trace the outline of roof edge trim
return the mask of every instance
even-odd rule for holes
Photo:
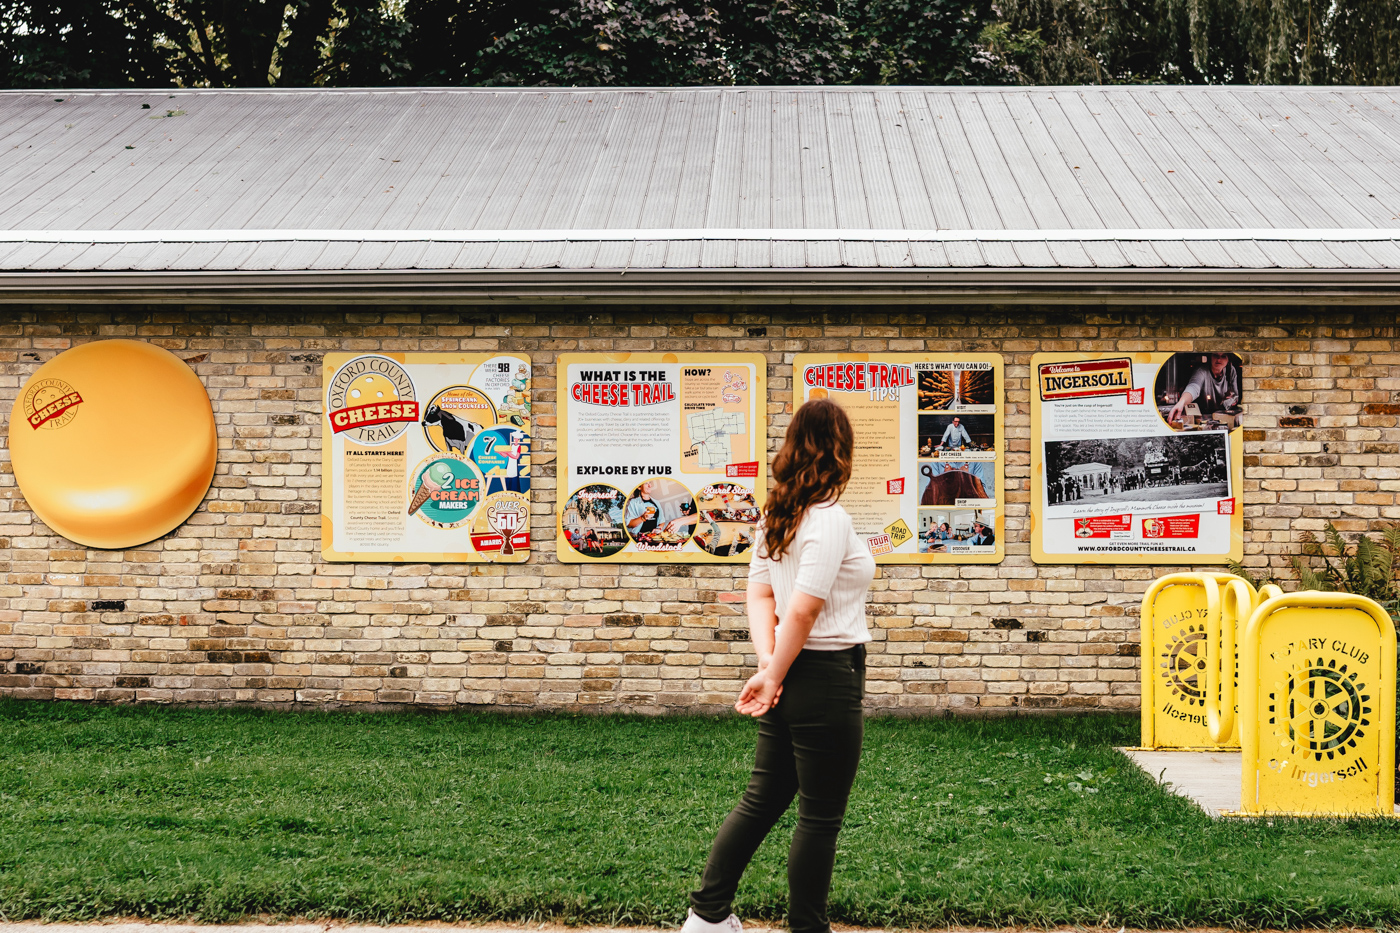
[[[991,303],[1118,304],[1126,303],[1243,305],[1258,304],[1400,304],[1400,270],[978,269],[938,270],[830,269],[750,270],[739,269],[598,271],[518,270],[456,272],[407,271],[241,272],[170,272],[0,273],[0,304],[40,302],[192,303],[216,302],[356,304],[629,303],[906,304]]]
[[[491,230],[335,229],[44,230],[40,229],[0,231],[0,243],[100,244],[295,242],[427,242],[472,243],[517,242],[739,241],[958,242],[1175,242],[1222,241],[1361,242],[1400,242],[1400,228],[1318,228],[1064,229],[971,230],[798,228],[602,228],[594,229],[495,229]]]

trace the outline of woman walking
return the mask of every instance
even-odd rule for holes
[[[775,484],[769,494],[753,551],[747,594],[747,612],[759,670],[742,688],[734,708],[760,720],[754,768],[744,795],[719,829],[682,933],[736,933],[743,927],[730,909],[741,875],[763,839],[798,795],[799,816],[788,856],[789,926],[793,933],[829,933],[827,903],[838,835],[858,765],[863,736],[865,644],[871,640],[863,611],[876,564],[838,500],[852,473],[853,432],[847,416],[837,404],[820,398],[803,405],[795,414],[772,467]]]

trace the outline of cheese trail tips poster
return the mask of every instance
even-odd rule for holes
[[[526,561],[530,551],[529,500],[532,432],[530,358],[522,354],[399,353],[352,354],[331,353],[323,361],[323,456],[322,549],[327,561],[406,562]]]
[[[840,499],[878,563],[994,563],[1004,559],[1004,494],[1003,361],[999,354],[798,354],[794,362],[794,378],[801,399],[828,398],[842,406],[851,420],[855,438],[853,477]]]
[[[557,414],[559,491],[557,553],[562,562],[697,562],[748,563],[764,498],[766,478],[766,358],[757,353],[560,354],[557,366],[558,393]]]
[[[1032,434],[1031,463],[1032,557],[1042,563],[1216,564],[1242,559],[1243,415],[1246,403],[1241,356],[1228,352],[1161,352],[1108,354],[1044,353],[1032,356]]]

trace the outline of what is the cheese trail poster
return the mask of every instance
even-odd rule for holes
[[[758,353],[624,354],[561,354],[558,359],[558,557],[563,562],[749,562],[764,498],[766,477],[766,359]]]
[[[327,561],[406,562],[526,561],[530,551],[529,500],[532,432],[530,357],[520,354],[396,353],[330,353],[323,359],[323,448],[322,549]]]
[[[1046,353],[1033,355],[1031,374],[1032,420],[1031,472],[1032,557],[1042,563],[1218,564],[1243,558],[1243,447],[1244,377],[1241,356],[1223,351],[1100,354]]]
[[[855,438],[853,475],[841,501],[878,563],[994,563],[1004,559],[1004,494],[1003,361],[997,354],[889,354],[798,354],[794,362],[795,390],[802,401],[826,397],[841,405],[851,419]]]

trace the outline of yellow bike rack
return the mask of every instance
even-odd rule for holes
[[[1141,618],[1142,748],[1209,749],[1239,746],[1236,716],[1236,648],[1239,630],[1261,598],[1247,581],[1230,574],[1210,572],[1173,573],[1154,581],[1143,597]]]
[[[1345,815],[1394,813],[1396,636],[1392,618],[1374,601],[1357,595],[1311,591],[1282,594],[1274,590],[1250,616],[1240,650],[1241,811],[1246,814]]]

